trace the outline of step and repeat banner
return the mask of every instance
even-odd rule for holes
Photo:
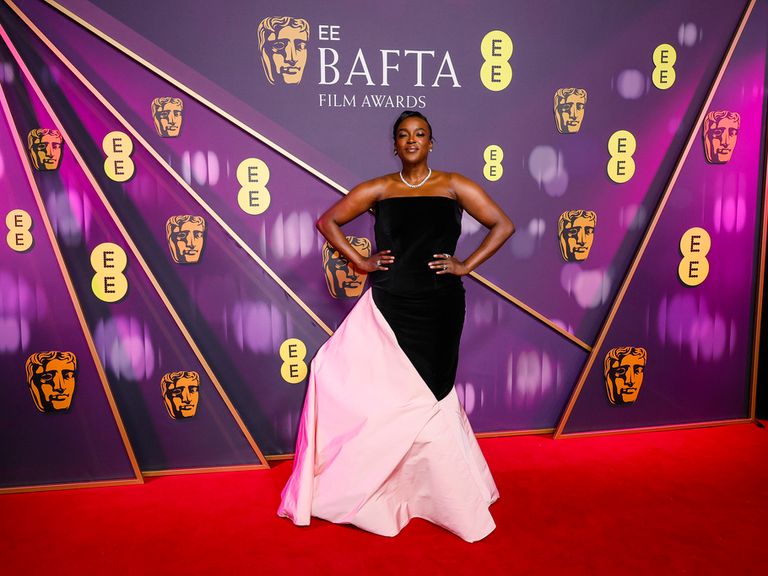
[[[311,359],[367,288],[367,280],[315,231],[316,218],[360,181],[399,170],[391,139],[392,123],[404,108],[424,113],[435,129],[431,168],[463,174],[479,183],[512,218],[518,231],[496,255],[466,279],[467,314],[456,386],[476,433],[554,432],[557,436],[743,420],[751,418],[752,363],[762,246],[766,145],[766,71],[768,0],[726,2],[693,0],[606,1],[364,2],[340,1],[118,2],[113,0],[9,0],[0,7],[0,81],[3,114],[0,120],[0,206],[6,241],[0,248],[0,365],[5,383],[0,410],[0,490],[139,481],[146,474],[264,467],[267,457],[292,453]],[[373,217],[367,213],[343,228],[360,253],[374,252]],[[465,213],[457,256],[465,257],[481,242],[486,229]]]

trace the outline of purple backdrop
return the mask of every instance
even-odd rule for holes
[[[516,222],[518,234],[478,272],[590,346],[594,341],[693,123],[747,2],[650,1],[636,2],[462,2],[368,5],[352,2],[230,2],[211,5],[174,1],[161,3],[67,0],[62,5],[310,166],[302,167],[41,1],[22,0],[19,8],[240,238],[332,330],[355,302],[332,299],[326,290],[315,218],[347,189],[362,180],[398,169],[391,153],[390,124],[400,110],[397,99],[428,114],[436,133],[433,167],[461,172],[482,184]],[[711,109],[731,109],[742,113],[742,130],[733,160],[724,166],[708,166],[697,142],[565,432],[746,417],[761,165],[764,95],[766,0],[760,1]],[[2,22],[108,197],[109,201],[263,451],[270,454],[291,452],[305,385],[281,380],[278,347],[288,336],[302,339],[310,357],[328,336],[137,141],[132,157],[137,175],[122,186],[105,178],[100,142],[109,130],[127,131],[9,8],[1,8]],[[92,330],[129,351],[138,331],[150,339],[133,350],[146,366],[136,374],[106,366],[144,470],[251,462],[253,455],[210,385],[204,387],[212,421],[178,435],[156,401],[159,376],[172,364],[200,367],[129,251],[129,297],[109,306],[90,296],[89,249],[106,238],[124,245],[99,199],[68,152],[56,181],[42,188],[65,222],[58,234]],[[551,428],[557,423],[588,353],[495,292],[467,278],[468,308],[457,386],[475,428],[483,432]],[[299,86],[269,85],[262,69],[256,30],[263,17],[293,14],[310,23],[306,68]],[[607,348],[622,344],[647,347],[649,355],[645,384],[637,404],[621,411],[606,404],[600,364]],[[174,214],[203,214],[209,224],[205,250],[199,265],[181,267],[170,261],[164,221]],[[679,235],[696,224],[712,234],[711,276],[698,288],[683,287],[676,277]],[[562,211],[592,209],[599,216],[589,260],[565,264],[558,248],[557,221]],[[503,91],[490,91],[481,83],[481,40],[490,30],[502,30],[513,40],[512,81]],[[237,204],[236,166],[253,156],[269,165],[271,205],[262,215],[247,215]],[[578,134],[562,135],[556,131],[551,100],[556,89],[571,86],[588,90],[585,119]],[[635,177],[622,185],[607,177],[608,137],[619,128],[633,132],[637,141]],[[179,138],[159,138],[153,125],[149,103],[159,95],[183,98],[185,119]],[[3,85],[12,89],[15,117],[46,123],[44,112],[6,53]],[[653,49],[666,42],[677,50],[675,85],[659,91],[651,82]],[[504,148],[503,177],[494,183],[483,178],[483,150],[492,143]],[[458,255],[467,255],[482,239],[483,227],[466,215]],[[348,226],[346,233],[373,238],[368,214]],[[203,428],[217,436],[198,445],[180,439],[203,435]],[[384,83],[381,52],[388,50],[391,65]],[[423,51],[420,83],[416,57],[405,50]],[[326,65],[336,54],[339,77]],[[87,218],[71,218],[78,208]]]
[[[0,487],[129,479],[135,476],[93,359],[68,292],[20,161],[8,126],[4,121],[0,133],[0,177],[6,184],[0,197],[0,207],[3,217],[12,210],[22,209],[32,217],[33,248],[25,252],[13,252],[3,237],[3,247],[0,251],[0,370],[4,382],[0,416]],[[30,354],[49,351],[73,352],[77,359],[78,367],[70,409],[65,413],[41,413],[36,407],[26,382],[25,363]],[[55,174],[47,173],[37,176],[40,183]]]
[[[742,118],[733,157],[727,164],[707,164],[700,130],[636,275],[609,332],[566,427],[564,433],[743,418],[749,409],[748,382],[753,332],[754,246],[759,237],[757,209],[762,190],[761,168],[765,160],[764,93],[766,62],[765,22],[768,18],[768,4],[759,5],[743,36],[709,109],[736,111]],[[611,406],[606,397],[602,361],[610,347],[639,346],[647,350],[646,372],[637,401],[631,406]],[[678,246],[684,231],[695,226],[706,229],[711,238],[711,250],[707,255],[709,274],[701,285],[689,288],[678,279],[677,270],[682,257]]]

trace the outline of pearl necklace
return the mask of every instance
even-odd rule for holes
[[[399,172],[400,179],[406,186],[412,189],[419,188],[424,185],[431,176],[432,172],[431,168],[429,168],[426,177],[420,182],[416,184],[412,184],[407,181],[404,177],[402,171]]]

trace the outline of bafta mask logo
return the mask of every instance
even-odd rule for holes
[[[33,167],[38,171],[53,171],[59,168],[63,146],[63,138],[58,130],[38,128],[30,131],[28,134],[28,149]]]
[[[575,133],[579,131],[584,117],[585,107],[587,99],[587,93],[585,89],[575,88],[561,88],[556,91],[554,98],[554,111],[557,130],[563,134]]]
[[[193,264],[199,261],[205,243],[206,223],[202,216],[178,215],[168,219],[166,226],[166,232],[172,257],[177,264]]]
[[[190,418],[195,416],[199,401],[199,394],[200,378],[198,373],[194,371],[178,371],[165,374],[161,381],[161,389],[165,406],[170,417],[174,419]]]
[[[341,299],[348,299],[355,298],[361,295],[367,278],[367,274],[356,270],[343,255],[326,241],[323,247],[323,264],[327,286],[329,291],[334,298]],[[367,258],[371,253],[371,242],[366,238],[360,238],[348,235],[347,239],[356,251]]]
[[[705,152],[707,162],[714,164],[720,164],[728,162],[731,158],[737,142],[740,125],[740,116],[737,112],[723,111],[714,111],[708,113],[705,118],[703,131]]]
[[[619,347],[611,349],[605,357],[604,366],[604,374],[607,397],[611,405],[632,405],[636,400],[642,385],[647,356],[646,349],[638,347]]]
[[[560,249],[563,259],[568,262],[577,262],[586,260],[589,255],[593,242],[596,223],[596,213],[592,211],[580,210],[566,211],[559,217],[558,230]]]
[[[170,97],[160,97],[154,99],[151,106],[154,125],[159,136],[164,137],[176,137],[180,134],[183,118],[183,102],[180,98]]]
[[[32,354],[26,361],[26,380],[36,407],[40,412],[48,413],[55,412],[66,412],[70,407],[75,388],[77,369],[77,360],[75,355],[70,352],[49,351]]]
[[[303,18],[283,17],[269,17],[262,20],[259,25],[257,32],[262,65],[269,84],[281,83],[286,84],[297,84],[301,82],[307,59],[307,45],[309,38],[309,23]]]

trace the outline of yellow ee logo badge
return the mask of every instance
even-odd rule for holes
[[[267,210],[271,201],[270,193],[266,186],[270,178],[270,170],[265,162],[256,158],[249,158],[242,161],[237,168],[236,177],[241,186],[237,198],[240,208],[245,212],[252,215],[259,215]]]
[[[289,338],[282,343],[279,350],[280,357],[283,361],[281,368],[281,377],[287,382],[291,384],[297,384],[306,378],[308,370],[307,365],[304,361],[307,352],[305,344],[301,340],[294,338]]]
[[[489,145],[484,151],[483,157],[485,162],[483,173],[486,180],[491,181],[497,181],[502,177],[503,171],[502,161],[504,156],[503,149],[497,145]]]
[[[709,263],[706,257],[711,248],[711,237],[705,229],[698,227],[694,227],[687,230],[681,238],[679,246],[680,251],[683,256],[678,267],[678,275],[682,282],[687,285],[693,287],[700,285],[707,278],[709,271]]]
[[[9,230],[6,237],[7,243],[11,249],[17,252],[25,252],[31,248],[33,244],[33,237],[30,231],[32,224],[32,217],[25,211],[20,209],[16,209],[9,212],[6,217],[6,225]]]
[[[135,166],[130,156],[133,151],[133,142],[127,134],[119,131],[114,131],[107,134],[102,141],[102,148],[106,156],[104,163],[104,170],[106,175],[112,180],[116,182],[125,182],[131,178],[135,172]]]
[[[495,91],[500,91],[506,88],[510,84],[512,77],[512,69],[509,60],[513,52],[513,44],[509,35],[500,30],[493,30],[485,35],[481,43],[481,53],[484,60],[480,73],[481,81],[488,90]]]
[[[653,56],[653,62],[655,67],[652,74],[652,81],[655,87],[662,90],[668,89],[675,83],[676,77],[674,66],[677,56],[674,47],[669,44],[661,44],[654,49]]]
[[[117,244],[106,242],[95,247],[91,253],[90,259],[91,265],[95,272],[91,285],[94,295],[102,301],[110,303],[117,302],[125,296],[128,290],[128,281],[123,272],[127,265],[127,256],[124,250]]]
[[[632,157],[636,149],[636,141],[634,136],[631,132],[624,130],[618,130],[609,138],[608,145],[608,150],[611,157],[607,165],[607,173],[611,180],[617,183],[624,183],[631,179],[635,172],[635,163]]]

